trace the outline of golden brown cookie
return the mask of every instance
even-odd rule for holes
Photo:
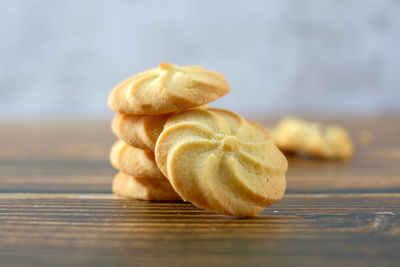
[[[329,159],[349,159],[353,154],[353,148],[352,143],[347,132],[344,128],[337,126],[324,126],[321,124],[312,122],[308,122],[301,119],[290,117],[286,117],[279,122],[273,133],[275,143],[283,151],[298,152],[318,157]]]
[[[128,145],[145,150],[154,151],[155,146],[157,139],[159,135],[162,131],[166,120],[173,114],[171,113],[159,115],[130,115],[121,113],[117,113],[114,117],[111,128],[114,134],[128,144]],[[203,109],[208,108],[208,105],[203,105],[195,108],[201,108]]]
[[[174,190],[166,179],[159,179],[139,178],[126,174],[120,171],[115,177],[113,181],[112,189],[115,194],[118,195],[135,199],[143,200],[162,201],[173,201],[182,200],[179,196]]]
[[[110,94],[108,100],[108,105],[110,109],[116,112],[128,114],[143,115],[141,114],[153,115],[169,113],[184,110],[209,103],[226,94],[230,91],[229,85],[226,81],[224,75],[220,73],[208,71],[202,67],[198,66],[184,66],[180,67],[169,63],[161,63],[158,68],[149,70],[136,75],[126,80],[114,88]]]
[[[273,143],[271,135],[259,124],[247,121],[240,116],[230,111],[219,109],[185,111],[174,115],[167,120],[163,131],[157,140],[155,152],[156,156],[156,161],[160,169],[168,179],[175,190],[183,199],[203,208],[238,217],[254,216],[261,212],[265,207],[282,199],[286,187],[285,174],[287,167],[287,161],[285,157]]]
[[[154,151],[156,141],[160,133],[162,132],[165,122],[171,114],[157,115],[132,115],[117,113],[114,117],[111,128],[113,132],[116,136],[124,141],[131,146],[150,151]]]
[[[117,169],[126,173],[133,176],[143,178],[162,179],[166,179],[164,175],[160,171],[156,164],[154,157],[154,152],[146,151],[130,146],[121,140],[118,140],[112,147],[110,153],[110,161],[113,166]]]

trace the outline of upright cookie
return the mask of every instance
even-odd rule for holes
[[[163,131],[157,140],[155,152],[157,165],[168,179],[175,190],[184,200],[189,201],[200,207],[226,214],[241,217],[258,215],[267,205],[275,203],[283,197],[286,185],[285,174],[287,167],[287,161],[285,157],[274,144],[271,136],[263,127],[256,123],[247,121],[235,113],[220,109],[210,109],[206,110],[195,110],[185,111],[172,116],[167,121]]]
[[[110,161],[113,166],[117,169],[128,174],[136,177],[154,179],[166,179],[164,175],[160,171],[156,164],[153,152],[146,151],[130,146],[121,140],[118,140],[112,147],[110,153]]]
[[[128,144],[128,145],[145,150],[154,151],[155,145],[158,137],[162,131],[165,123],[168,118],[172,115],[171,113],[159,115],[130,115],[121,113],[117,113],[114,117],[111,128],[114,134]],[[207,108],[209,105],[203,105],[195,108]]]
[[[115,177],[113,181],[112,189],[115,194],[118,195],[135,199],[143,200],[162,201],[177,201],[182,199],[179,196],[174,190],[166,179],[156,179],[140,178],[128,175],[120,171]]]
[[[328,159],[341,159],[345,160],[350,158],[353,154],[353,148],[352,143],[347,132],[344,128],[336,126],[324,126],[318,123],[309,122],[296,118],[290,117],[286,117],[279,122],[273,133],[275,144],[283,151],[287,151],[298,152]]]
[[[226,81],[224,75],[220,73],[208,71],[199,66],[185,66],[181,67],[167,63],[161,63],[158,68],[149,70],[136,75],[126,80],[114,88],[110,94],[108,100],[108,106],[112,111],[128,114],[134,114],[138,115],[143,114],[152,115],[169,113],[184,110],[206,104],[226,94],[230,91],[229,85]]]

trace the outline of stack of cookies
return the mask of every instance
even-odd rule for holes
[[[202,108],[208,103],[224,95],[230,91],[229,86],[222,74],[208,71],[201,67],[180,67],[167,63],[161,63],[158,68],[146,71],[136,75],[124,81],[114,88],[110,94],[108,104],[111,110],[117,112],[112,123],[112,130],[119,139],[113,146],[110,153],[110,162],[119,172],[114,179],[113,190],[115,194],[137,199],[161,201],[181,200],[180,196],[173,189],[165,176],[161,173],[155,161],[154,151],[157,139],[161,132],[167,119],[174,113],[193,108]]]
[[[158,68],[149,70],[131,77],[114,88],[110,94],[108,104],[111,110],[117,112],[112,123],[112,130],[119,139],[112,147],[110,157],[112,165],[120,171],[113,180],[113,190],[115,194],[136,199],[162,201],[181,200],[190,201],[196,206],[228,215],[241,217],[257,215],[268,205],[280,200],[283,196],[286,187],[285,174],[287,167],[287,160],[274,143],[269,132],[256,122],[248,121],[231,111],[208,108],[208,103],[228,93],[230,88],[223,74],[209,71],[199,66],[189,66],[181,67],[167,63],[161,63]]]

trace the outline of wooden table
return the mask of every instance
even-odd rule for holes
[[[324,119],[325,122],[337,122],[349,128],[356,146],[356,155],[350,163],[326,161],[307,158],[289,157],[289,170],[287,176],[287,193],[282,201],[266,209],[260,216],[250,219],[236,219],[199,209],[188,203],[156,203],[124,199],[111,195],[110,184],[116,171],[109,166],[107,153],[114,139],[109,129],[109,122],[58,122],[0,123],[0,266],[133,266],[221,265],[236,266],[252,265],[273,266],[400,266],[400,117],[387,117],[383,118],[370,118]],[[272,125],[276,120],[261,119],[265,125]],[[370,131],[363,133],[362,144],[358,141],[361,131]]]

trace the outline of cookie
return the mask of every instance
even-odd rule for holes
[[[182,199],[179,196],[174,190],[166,179],[156,179],[140,178],[132,176],[122,172],[119,172],[115,177],[113,181],[112,189],[115,194],[121,196],[128,197],[134,199],[144,200],[161,201],[178,201]]]
[[[111,128],[113,132],[117,137],[121,139],[129,145],[138,148],[149,151],[154,151],[156,141],[160,133],[162,132],[165,122],[171,114],[159,115],[132,115],[117,113],[114,117],[112,123]]]
[[[167,63],[161,63],[158,68],[149,70],[136,75],[124,81],[115,87],[110,94],[108,100],[108,105],[111,110],[121,113],[139,115],[153,115],[169,113],[184,110],[209,103],[228,93],[230,88],[223,74],[206,70],[202,67],[198,66],[185,66],[181,67]]]
[[[184,200],[189,201],[199,207],[238,217],[254,216],[261,212],[265,207],[282,199],[286,186],[285,173],[287,169],[287,161],[285,157],[274,144],[270,133],[257,123],[247,121],[240,116],[230,111],[218,109],[184,111],[172,116],[167,120],[163,131],[157,141],[155,151],[157,164],[162,172],[168,179],[175,190]]]
[[[111,128],[114,134],[128,144],[128,145],[145,150],[154,151],[156,141],[159,135],[162,131],[166,120],[172,115],[171,113],[159,115],[130,115],[121,113],[117,113],[114,117],[112,123]],[[208,108],[208,105],[203,105],[195,108]]]
[[[117,169],[126,173],[133,176],[142,178],[163,179],[167,180],[164,175],[160,171],[156,164],[154,157],[154,152],[145,151],[128,145],[124,142],[122,140],[118,140],[112,147],[110,153],[110,161],[113,166]]]
[[[283,151],[297,152],[306,154],[327,159],[340,159],[345,160],[351,158],[353,154],[353,145],[347,132],[344,128],[337,126],[325,126],[321,124],[312,122],[308,122],[301,119],[290,117],[286,117],[279,122],[273,133],[275,144]]]

